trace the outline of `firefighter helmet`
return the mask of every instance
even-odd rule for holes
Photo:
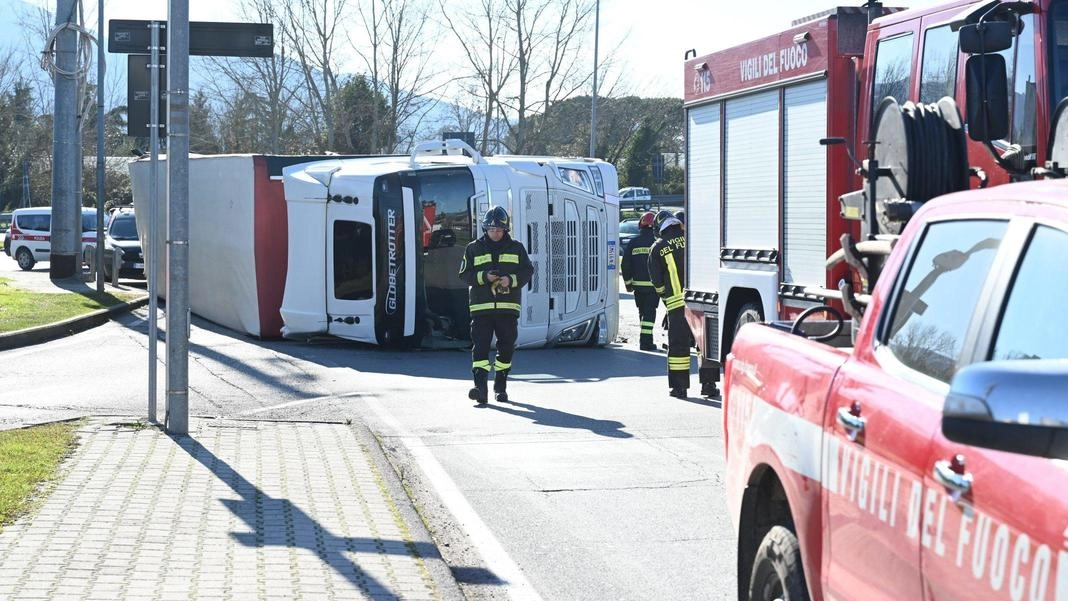
[[[493,206],[485,213],[482,223],[483,230],[492,227],[501,228],[506,232],[510,230],[510,219],[506,210],[502,207],[498,206]]]
[[[647,211],[640,216],[639,223],[639,228],[653,228],[655,215],[652,211]]]
[[[679,210],[674,213],[674,217],[679,220],[680,223],[684,225],[686,224],[686,215],[685,210]]]
[[[681,223],[669,210],[661,210],[655,215],[654,222],[655,228],[657,232],[661,233],[666,229],[674,225],[678,225]]]

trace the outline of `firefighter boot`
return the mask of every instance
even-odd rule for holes
[[[495,373],[494,389],[495,395],[495,399],[497,402],[504,403],[508,402],[508,396],[506,391],[508,370],[500,370]]]
[[[653,339],[653,334],[649,333],[641,333],[640,336],[640,350],[647,351],[653,351],[655,352],[660,350],[654,345]]]
[[[475,369],[473,372],[474,387],[471,388],[468,395],[471,400],[475,400],[478,404],[483,404],[487,403],[488,397],[487,383],[488,373],[481,369]]]

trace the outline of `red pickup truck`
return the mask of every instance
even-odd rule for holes
[[[724,401],[728,504],[738,535],[738,599],[787,600],[958,600],[1068,601],[1068,356],[1068,311],[1060,305],[1068,298],[1068,181],[1025,182],[947,195],[925,204],[896,240],[855,332],[829,333],[828,322],[749,324],[741,329],[725,364]],[[819,333],[830,342],[812,340]]]

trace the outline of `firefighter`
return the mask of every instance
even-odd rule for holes
[[[671,397],[686,398],[689,386],[690,346],[691,335],[684,314],[684,293],[686,244],[681,222],[670,211],[662,210],[654,216],[654,227],[659,237],[650,250],[648,265],[650,279],[657,293],[663,300],[667,309],[668,329],[668,377]]]
[[[480,404],[486,403],[488,398],[487,381],[490,370],[489,353],[491,342],[495,334],[497,352],[493,366],[495,373],[494,383],[495,401],[508,402],[506,387],[518,333],[518,320],[521,308],[521,289],[529,282],[534,269],[523,245],[509,236],[510,218],[505,208],[494,206],[487,211],[482,222],[484,235],[468,244],[460,266],[459,276],[469,285],[469,307],[471,318],[473,388],[469,392],[469,398]]]
[[[653,333],[659,297],[649,279],[649,271],[648,262],[650,249],[656,238],[653,228],[655,214],[650,211],[643,214],[639,221],[639,234],[630,240],[623,252],[621,262],[621,270],[626,290],[633,293],[640,320],[640,350],[657,351],[653,341]]]

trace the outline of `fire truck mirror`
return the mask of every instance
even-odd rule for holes
[[[942,432],[948,440],[964,444],[1040,457],[1068,459],[1068,405],[1063,403],[1063,392],[1068,385],[1068,366],[1060,360],[1019,359],[975,363],[960,370],[953,379],[943,407]]]
[[[1008,134],[1008,93],[1005,83],[1007,79],[1006,65],[1004,57],[998,54],[983,54],[969,57],[966,64],[967,116],[969,138],[978,141],[992,141],[1006,138]]]
[[[1012,47],[1014,25],[1006,21],[990,21],[980,24],[964,25],[959,31],[959,42],[961,51],[968,54],[983,54],[1000,52]]]

